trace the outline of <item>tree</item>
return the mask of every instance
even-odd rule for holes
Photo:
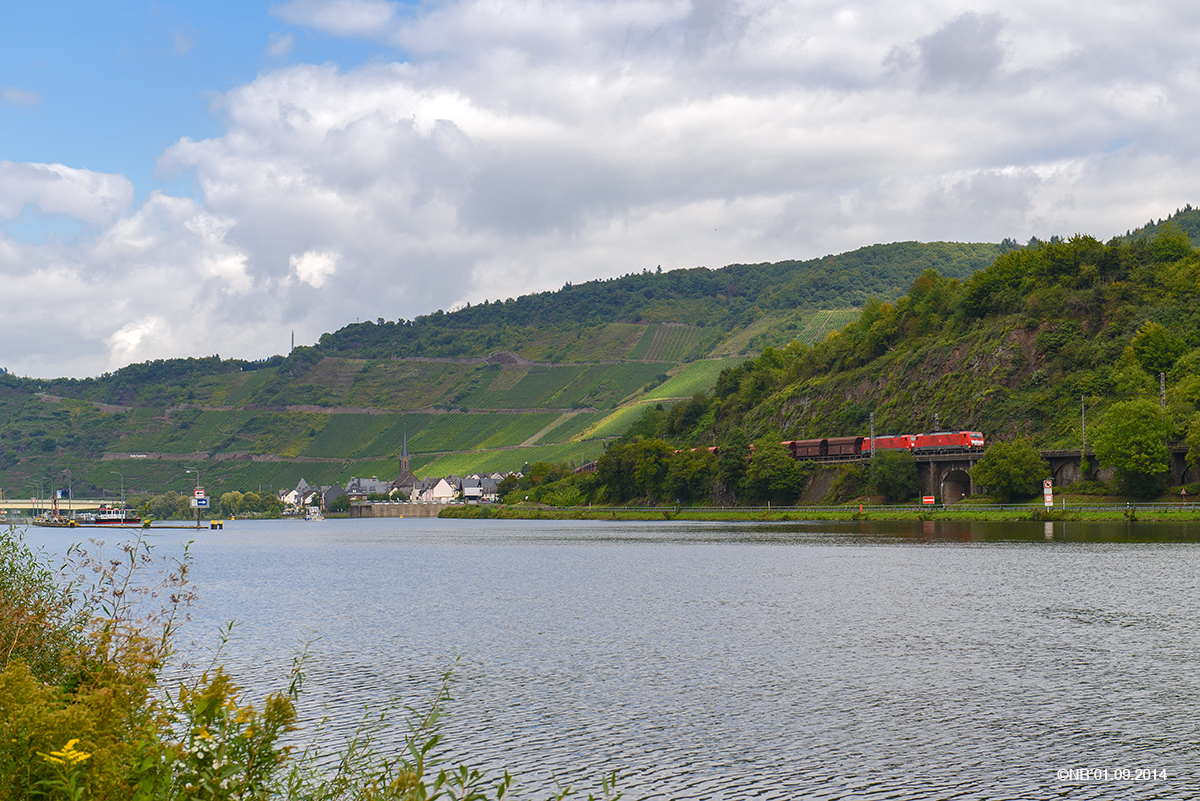
[[[1144,370],[1153,375],[1170,370],[1177,360],[1187,352],[1187,347],[1184,342],[1172,334],[1160,323],[1149,321],[1142,325],[1130,343],[1137,360]]]
[[[884,496],[889,502],[900,502],[914,498],[919,493],[919,483],[915,456],[910,451],[900,450],[884,449],[876,451],[871,467],[871,479],[876,492]]]
[[[1189,449],[1186,458],[1188,465],[1194,467],[1200,463],[1200,412],[1197,412],[1192,419],[1186,441]]]
[[[721,484],[731,493],[736,494],[740,491],[741,483],[747,469],[750,450],[747,436],[742,428],[736,427],[731,430],[719,444],[717,475],[717,481]]]
[[[1136,497],[1152,497],[1162,492],[1163,484],[1161,475],[1169,469],[1169,453],[1165,441],[1171,430],[1171,423],[1153,400],[1139,399],[1114,404],[1099,425],[1093,442],[1097,459],[1102,466],[1114,469],[1117,480],[1125,492]]]
[[[717,465],[717,458],[706,449],[699,449],[695,451],[684,451],[676,454],[670,459],[666,482],[666,489],[670,500],[674,500],[684,504],[690,504],[696,501],[703,500],[711,496]]]
[[[636,452],[632,444],[619,443],[607,449],[597,462],[597,473],[607,499],[617,502],[635,497],[637,490],[635,478]]]
[[[647,439],[635,444],[636,459],[634,471],[634,478],[640,494],[642,497],[664,499],[666,494],[666,478],[673,449],[667,442],[657,439]]]
[[[663,498],[668,467],[668,459],[674,450],[666,442],[656,439],[647,439],[636,442],[618,444],[609,448],[598,461],[597,474],[609,500],[620,501],[635,498]]]
[[[261,511],[262,499],[256,492],[251,491],[244,494],[238,506],[238,514],[256,513]]]
[[[995,442],[989,445],[984,455],[970,472],[972,478],[976,483],[987,487],[989,491],[1005,501],[1034,497],[1041,489],[1043,479],[1051,474],[1050,468],[1033,445],[1023,438],[1006,442]]]
[[[1171,220],[1166,222],[1161,226],[1157,235],[1150,243],[1151,256],[1155,262],[1171,262],[1184,258],[1192,253],[1191,241],[1187,233],[1177,221]]]
[[[264,494],[262,498],[260,506],[260,516],[264,518],[270,518],[275,519],[281,517],[283,509],[283,503],[275,494]]]
[[[1115,391],[1126,396],[1133,396],[1152,393],[1155,388],[1155,383],[1138,360],[1136,353],[1132,346],[1127,346],[1121,357],[1112,367],[1110,371],[1110,380]]]
[[[242,510],[243,498],[243,493],[235,490],[221,494],[218,505],[220,512],[223,516],[229,517],[237,514]]]
[[[779,432],[771,432],[757,440],[742,482],[743,493],[750,502],[785,504],[793,503],[804,490],[805,471],[782,444]]]
[[[497,496],[503,498],[518,489],[520,480],[518,476],[514,473],[508,473],[499,483],[497,487]]]
[[[189,500],[176,493],[165,493],[154,497],[148,504],[150,514],[156,519],[168,519],[187,516],[189,512]]]

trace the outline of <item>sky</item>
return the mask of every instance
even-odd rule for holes
[[[322,0],[159,2],[48,0],[0,4],[0,368],[34,377],[95,376],[140,360],[193,356],[262,359],[358,320],[401,319],[632,272],[810,258],[891,241],[993,241],[1085,233],[1105,239],[1199,201],[1200,5],[1184,2],[821,2],[817,0],[450,0]]]

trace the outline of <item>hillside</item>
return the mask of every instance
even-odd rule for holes
[[[964,278],[989,263],[1001,249],[993,244],[897,243],[809,261],[641,273],[404,321],[361,322],[323,336],[316,345],[257,362],[206,357],[138,363],[95,378],[37,380],[0,374],[0,487],[9,496],[31,496],[73,481],[78,493],[146,492],[186,489],[198,471],[211,489],[277,489],[297,482],[330,483],[358,475],[391,477],[406,433],[418,474],[517,469],[535,461],[579,463],[597,458],[605,439],[620,436],[646,405],[668,404],[711,388],[721,371],[764,349],[797,339],[812,344],[852,321],[866,297],[895,297],[923,270],[933,267]]]
[[[798,342],[782,350],[770,350],[722,373],[706,398],[706,414],[678,440],[687,443],[719,441],[736,429],[752,437],[774,430],[789,438],[866,434],[873,412],[876,432],[931,430],[937,420],[943,428],[983,430],[992,440],[1026,436],[1042,448],[1080,448],[1082,437],[1081,403],[1094,426],[1115,403],[1138,398],[1160,399],[1160,372],[1174,441],[1183,440],[1200,419],[1200,260],[1184,226],[1200,224],[1200,212],[1188,209],[1161,223],[1148,235],[1115,238],[1106,244],[1084,235],[1033,244],[1001,255],[993,264],[962,282],[927,271],[895,303],[869,302],[855,322],[810,348]]]
[[[761,359],[719,379],[716,394],[727,402],[719,421],[756,430],[777,426],[786,433],[863,434],[870,412],[875,412],[876,430],[922,430],[932,428],[935,414],[943,426],[984,430],[994,437],[1029,436],[1044,448],[1081,446],[1080,399],[1098,420],[1115,401],[1159,394],[1158,372],[1165,374],[1168,407],[1181,440],[1200,401],[1200,261],[1181,223],[1195,223],[1200,213],[1188,210],[1152,235],[1102,243],[1087,235],[1037,244],[1001,256],[990,266],[962,282],[928,273],[917,280],[907,295],[892,304],[868,303],[857,321],[815,347],[782,356],[775,367]],[[764,383],[769,389],[745,392]]]
[[[987,440],[1031,453],[1032,461],[1015,468],[1041,489],[1037,449],[1081,450],[1084,413],[1099,466],[1112,469],[1112,483],[1083,488],[1138,498],[1154,498],[1163,492],[1171,442],[1192,458],[1200,448],[1200,256],[1187,232],[1200,215],[1189,207],[1169,219],[1105,243],[1084,234],[1006,249],[992,264],[961,281],[926,269],[895,302],[868,301],[854,323],[812,345],[797,341],[722,370],[713,388],[667,408],[649,408],[629,419],[626,434],[604,453],[596,472],[520,488],[534,500],[556,505],[607,502],[792,504],[799,498],[839,502],[878,489],[901,498],[916,492],[916,466],[901,467],[895,458],[839,467],[792,459],[780,440],[868,435],[873,415],[876,434],[965,429],[982,431]],[[890,481],[911,467],[911,483]]]

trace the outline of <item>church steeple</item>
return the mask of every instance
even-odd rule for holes
[[[402,450],[399,459],[399,470],[401,478],[411,475],[410,458],[407,446],[407,431],[405,431],[403,436],[402,445]]]

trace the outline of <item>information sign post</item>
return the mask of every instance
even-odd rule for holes
[[[196,519],[196,529],[201,528],[201,512],[209,507],[209,499],[207,499],[205,491],[202,487],[197,486],[194,491],[194,496],[191,500],[191,506],[196,509],[197,516]]]
[[[1046,479],[1043,483],[1044,506],[1048,509],[1053,507],[1053,484],[1051,479]]]

